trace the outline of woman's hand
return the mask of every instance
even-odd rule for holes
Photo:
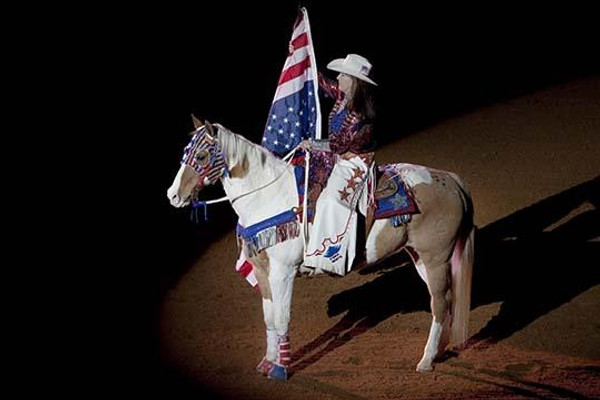
[[[300,143],[299,148],[306,151],[311,151],[312,149],[312,144],[309,140],[305,139]]]

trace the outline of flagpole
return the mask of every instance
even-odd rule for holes
[[[306,22],[308,32],[309,42],[310,48],[314,50],[309,53],[310,60],[311,66],[311,72],[313,80],[315,83],[314,91],[316,111],[316,120],[315,139],[321,139],[321,116],[319,96],[318,93],[319,87],[316,58],[313,45],[312,36],[307,9],[303,6],[301,9]]]

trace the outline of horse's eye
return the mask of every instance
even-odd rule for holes
[[[207,164],[209,160],[209,156],[207,151],[203,150],[203,151],[198,152],[195,157],[197,163],[203,166]]]

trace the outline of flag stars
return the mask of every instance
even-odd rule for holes
[[[302,138],[314,136],[317,123],[316,113],[318,93],[316,80],[310,79],[300,88],[293,87],[293,93],[276,92],[271,108],[267,117],[262,140],[262,145],[277,154],[289,151],[295,147]],[[347,191],[339,193],[344,200],[349,201],[351,194]],[[309,67],[305,65],[300,72],[306,75]],[[278,83],[278,91],[281,87],[283,83]],[[308,54],[313,50],[309,47]]]

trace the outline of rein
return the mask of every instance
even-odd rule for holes
[[[261,186],[246,193],[242,194],[231,200],[232,204],[239,199],[246,196],[259,191],[269,186],[274,183],[281,177],[286,173],[285,169],[284,172],[283,172],[276,177],[271,181]],[[292,160],[292,157],[291,157],[299,146],[298,144],[290,153],[289,153],[281,160],[286,160],[288,157],[287,165],[290,165]]]
[[[250,191],[237,196],[233,199],[229,199],[228,195],[217,199],[202,201],[192,201],[192,221],[195,215],[197,222],[198,218],[196,212],[199,207],[204,207],[204,219],[207,220],[207,205],[224,202],[229,200],[231,204],[243,197],[259,191],[269,186],[274,183],[288,171],[284,169],[284,171],[268,183]],[[302,207],[302,224],[301,232],[304,245],[306,249],[308,237],[307,206],[308,196],[305,194]],[[310,151],[306,149],[305,166],[305,187],[308,188],[308,183],[310,160]],[[292,161],[292,156],[301,145],[299,144],[291,150],[282,160],[287,160],[288,167]],[[303,250],[303,262],[306,256],[306,254]],[[223,179],[223,174],[218,178]],[[221,152],[223,151],[219,148]]]
[[[224,202],[229,200],[231,204],[232,204],[239,199],[246,196],[259,191],[269,186],[278,180],[287,171],[284,171],[279,175],[271,181],[266,184],[261,186],[246,193],[242,194],[230,200],[228,196],[224,196],[220,198],[211,200],[203,201],[194,201],[192,204],[192,208],[195,209],[202,207],[204,207],[205,221],[207,216],[207,205],[209,205]],[[293,158],[291,157],[300,146],[300,143],[286,155],[286,156],[281,159],[283,160],[289,159],[287,163],[289,166]]]

